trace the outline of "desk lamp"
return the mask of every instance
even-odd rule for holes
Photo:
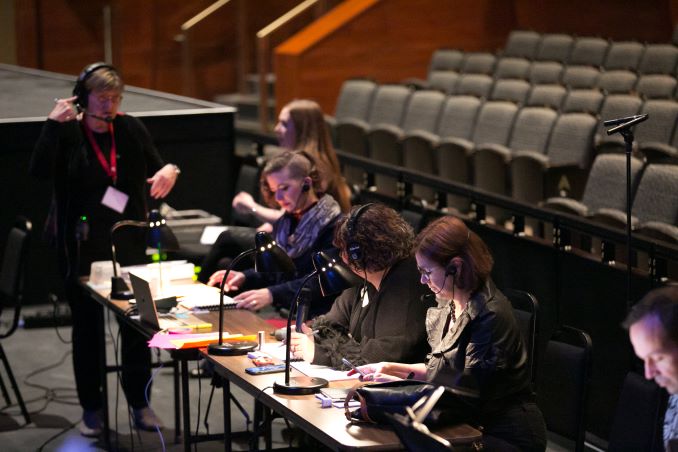
[[[171,230],[162,216],[157,209],[153,209],[149,213],[148,221],[123,220],[115,223],[111,228],[110,234],[111,238],[111,250],[113,266],[113,275],[111,279],[111,299],[129,299],[133,298],[133,294],[122,277],[118,275],[117,268],[117,261],[116,248],[114,238],[114,233],[121,228],[128,226],[143,228],[148,228],[148,233],[146,239],[146,245],[151,248],[157,249],[161,260],[162,258],[161,251],[176,250],[179,248],[178,240]]]
[[[260,231],[255,234],[255,247],[239,254],[229,265],[220,284],[219,315],[219,328],[218,343],[208,345],[208,354],[212,355],[223,356],[241,354],[239,350],[234,349],[234,345],[227,343],[223,343],[223,307],[224,287],[230,272],[237,262],[250,255],[255,253],[255,271],[267,273],[292,273],[296,270],[293,261],[282,248],[281,249],[268,233]]]
[[[305,277],[294,298],[295,301],[289,312],[286,329],[287,334],[285,368],[285,382],[274,382],[274,392],[289,395],[303,395],[315,393],[328,385],[328,381],[321,378],[302,376],[290,378],[290,350],[291,324],[295,308],[299,309],[299,300],[302,289],[313,277],[317,277],[322,295],[326,296],[338,293],[350,287],[356,286],[362,283],[361,279],[357,277],[354,273],[344,266],[342,262],[322,251],[314,254],[313,259],[314,271]]]

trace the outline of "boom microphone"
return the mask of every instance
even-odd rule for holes
[[[604,121],[603,124],[606,127],[614,126],[625,123],[638,118],[643,115],[633,115],[631,116],[614,119]]]
[[[114,118],[109,116],[104,117],[85,112],[85,115],[92,117],[99,120],[104,121],[107,123],[112,123],[114,120]]]

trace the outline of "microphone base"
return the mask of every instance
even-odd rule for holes
[[[251,341],[236,341],[232,342],[225,342],[221,344],[215,343],[208,345],[208,354],[216,356],[229,356],[244,355],[251,351],[254,351],[258,347],[258,343]]]
[[[127,285],[122,277],[111,277],[111,291],[110,298],[113,299],[124,300],[128,300],[134,298],[134,296]]]
[[[321,378],[304,376],[291,377],[288,385],[286,385],[284,381],[280,382],[275,382],[273,387],[274,393],[288,395],[308,395],[318,393],[323,388],[328,386],[329,382],[326,380]]]

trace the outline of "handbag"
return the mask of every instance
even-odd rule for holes
[[[406,407],[414,405],[421,398],[429,395],[435,390],[435,386],[425,382],[414,380],[399,380],[390,382],[366,384],[354,387],[346,396],[344,404],[346,418],[350,421],[367,422],[379,424],[386,424],[390,421],[386,414],[405,414]],[[352,411],[349,408],[349,402],[356,398],[360,403],[360,407]]]

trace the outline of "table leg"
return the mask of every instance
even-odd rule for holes
[[[231,452],[232,448],[231,423],[231,411],[230,400],[231,396],[230,387],[230,381],[222,377],[220,377],[222,385],[223,410],[224,428],[224,450],[227,452]]]
[[[109,412],[108,408],[107,371],[106,344],[105,322],[106,320],[104,311],[104,307],[99,310],[99,322],[100,330],[98,333],[99,338],[100,360],[99,362],[100,370],[102,402],[104,444],[106,445],[106,450],[111,450],[110,431]]]
[[[181,426],[181,410],[180,387],[179,363],[177,359],[173,359],[173,378],[175,409],[175,444],[178,444],[180,441],[182,431]]]
[[[189,382],[188,364],[186,359],[180,359],[181,373],[182,399],[184,429],[183,427],[184,448],[185,452],[190,452],[191,447],[190,418]]]

